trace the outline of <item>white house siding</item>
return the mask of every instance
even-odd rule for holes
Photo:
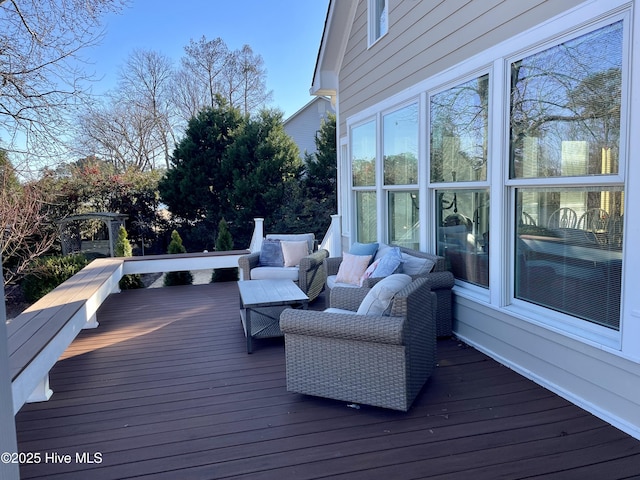
[[[518,48],[533,48],[538,42],[549,41],[565,29],[573,29],[609,15],[613,10],[630,12],[632,17],[627,26],[635,26],[634,38],[640,34],[640,15],[634,1],[612,0],[535,0],[524,2],[520,0],[450,0],[435,2],[400,0],[389,2],[389,33],[369,48],[367,37],[367,0],[359,0],[338,77],[338,135],[345,147],[341,151],[341,162],[348,162],[348,127],[411,99],[419,99],[424,109],[427,89],[438,89],[438,78],[454,79],[456,74],[471,75],[476,71],[491,71],[492,75],[506,78],[505,65],[498,59],[518,56]],[[640,242],[640,234],[631,225],[640,225],[640,209],[628,208],[640,202],[640,168],[633,154],[640,149],[640,139],[631,135],[625,147],[632,158],[626,163],[625,218],[626,225],[622,285],[622,318],[619,339],[615,345],[584,337],[576,330],[558,328],[511,304],[508,290],[509,266],[505,260],[494,262],[510,247],[507,233],[492,241],[490,289],[475,289],[462,284],[455,287],[455,331],[458,336],[507,365],[634,436],[640,439],[640,298],[634,285],[640,284],[640,254],[636,247]],[[509,204],[501,184],[506,163],[505,119],[495,118],[491,129],[503,132],[501,143],[493,135],[491,184],[492,194],[504,208],[491,212],[493,225],[502,225],[507,219],[504,206]],[[632,91],[629,95],[631,114],[623,119],[629,133],[640,130],[640,96]],[[631,73],[630,85],[638,85],[640,54],[632,51],[629,62]],[[341,198],[348,199],[351,193],[349,168],[342,166]],[[348,235],[353,222],[350,201],[343,201],[340,207]],[[428,193],[421,175],[421,199],[426,212],[433,208],[422,196]],[[526,36],[525,47],[511,46],[511,39]],[[421,150],[428,144],[428,132],[422,123]],[[426,246],[433,249],[433,230],[431,226]],[[483,53],[497,46],[503,49],[496,55]],[[430,216],[423,214],[422,222],[432,222]],[[424,151],[419,162],[427,163]],[[347,236],[343,243],[347,245],[353,240]]]
[[[310,154],[316,152],[315,138],[317,133],[320,129],[323,121],[327,118],[329,114],[335,112],[329,100],[323,97],[317,97],[287,119],[284,123],[284,128],[287,134],[293,138],[299,148],[301,157],[304,159],[305,152]]]

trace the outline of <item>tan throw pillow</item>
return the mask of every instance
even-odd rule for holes
[[[308,249],[308,243],[305,241],[281,241],[280,244],[281,244],[284,260],[284,267],[291,267],[299,265],[301,259],[309,254]]]
[[[371,255],[353,255],[345,252],[336,277],[336,283],[341,283],[350,284],[358,286],[360,285],[360,280],[367,268],[372,257]]]

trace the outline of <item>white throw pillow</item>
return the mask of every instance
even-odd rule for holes
[[[280,246],[281,244],[284,260],[284,267],[291,267],[298,266],[301,259],[308,255],[308,245],[306,241],[280,241]]]
[[[391,303],[395,295],[401,290],[412,282],[412,278],[408,275],[404,274],[393,274],[383,279],[374,286],[365,297],[358,308],[357,313],[364,315],[388,315],[390,311]]]

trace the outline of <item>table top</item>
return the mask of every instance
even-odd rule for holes
[[[520,237],[525,244],[533,251],[550,255],[582,260],[597,263],[621,263],[622,259],[622,252],[618,250],[611,250],[594,247],[589,247],[571,244],[559,239],[527,235],[521,235]]]
[[[244,308],[267,306],[287,305],[299,302],[306,302],[310,299],[292,280],[249,280],[247,281],[239,281],[238,285],[240,293],[240,297]]]

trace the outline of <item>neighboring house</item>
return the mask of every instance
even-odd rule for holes
[[[317,133],[320,129],[323,121],[327,118],[329,114],[334,114],[335,111],[331,104],[330,99],[320,96],[314,98],[302,108],[288,118],[284,123],[284,128],[287,134],[293,138],[299,148],[301,156],[304,160],[305,152],[311,154],[316,152],[315,138]]]
[[[355,241],[397,243],[444,255],[456,277],[454,305],[456,335],[492,357],[623,430],[640,439],[640,248],[640,207],[640,160],[640,104],[637,89],[640,84],[640,43],[640,9],[634,0],[507,0],[499,1],[331,0],[312,87],[312,94],[332,97],[337,106],[339,194],[343,249]]]

